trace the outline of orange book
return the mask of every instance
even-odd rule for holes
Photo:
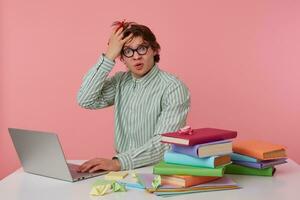
[[[281,158],[285,158],[287,157],[285,149],[285,147],[281,145],[274,144],[267,142],[256,140],[245,140],[243,141],[234,141],[233,144],[233,152],[234,152],[252,157],[262,160],[269,160]]]
[[[162,185],[171,185],[183,187],[189,187],[205,183],[215,180],[221,178],[219,177],[198,176],[191,176],[175,175],[165,176],[167,175],[162,175],[161,177],[161,181]]]

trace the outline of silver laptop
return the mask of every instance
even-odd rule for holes
[[[74,164],[67,163],[57,135],[53,133],[20,129],[8,128],[9,132],[18,155],[24,170],[26,172],[33,174],[49,177],[67,181],[73,182],[101,175],[107,173],[107,171],[99,171],[95,173],[81,173],[76,171],[79,166]]]

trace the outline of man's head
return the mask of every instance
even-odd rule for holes
[[[131,22],[118,23],[123,25],[123,36],[124,38],[131,34],[132,36],[124,45],[121,54],[121,59],[132,73],[135,78],[140,78],[147,74],[151,70],[155,63],[159,62],[160,58],[159,53],[160,49],[160,45],[156,40],[156,38],[152,31],[146,26]]]

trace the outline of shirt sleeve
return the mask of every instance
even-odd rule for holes
[[[119,160],[121,164],[121,170],[125,170],[132,169],[156,163],[162,160],[165,150],[169,149],[169,145],[161,143],[161,134],[163,133],[176,131],[185,126],[186,120],[190,105],[190,96],[189,92],[187,88],[184,84],[180,82],[180,84],[176,84],[169,87],[165,93],[162,98],[162,110],[161,114],[158,119],[153,138],[146,143],[142,146],[138,148],[125,152],[115,155]]]
[[[97,63],[92,67],[84,77],[81,86],[77,95],[77,101],[80,106],[87,109],[97,109],[107,107],[113,105],[116,91],[117,75],[110,78],[107,77],[115,64],[115,62],[107,58],[103,55],[99,59]]]

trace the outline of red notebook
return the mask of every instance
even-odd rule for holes
[[[166,133],[162,134],[162,138],[161,142],[175,144],[190,146],[198,144],[201,144],[216,141],[230,139],[234,138],[238,135],[236,131],[229,130],[225,130],[212,128],[202,128],[200,129],[192,129],[191,131],[187,132],[178,131],[176,132]]]

